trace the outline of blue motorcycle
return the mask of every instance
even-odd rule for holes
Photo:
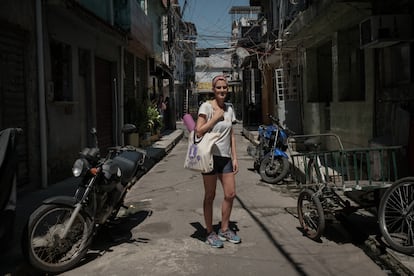
[[[288,148],[287,139],[289,135],[293,134],[293,132],[285,128],[280,124],[279,119],[275,118],[271,115],[268,115],[274,124],[270,125],[263,125],[259,126],[258,131],[259,136],[258,138],[259,142],[255,149],[248,149],[250,155],[251,155],[255,158],[254,163],[254,167],[259,173],[263,181],[272,184],[281,184],[283,179],[287,176],[290,167],[289,158],[286,152],[287,148]]]

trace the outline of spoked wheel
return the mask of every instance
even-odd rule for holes
[[[75,266],[85,255],[91,240],[91,236],[93,224],[89,218],[80,212],[75,218],[73,224],[66,236],[62,238],[65,227],[69,220],[74,209],[70,206],[56,205],[52,204],[50,205],[43,205],[36,210],[31,216],[26,230],[25,240],[29,262],[36,268],[44,272],[59,273],[67,270]]]
[[[289,171],[289,167],[290,165],[288,159],[280,156],[272,158],[269,154],[268,156],[263,159],[260,165],[259,172],[263,181],[264,181],[271,184],[277,184],[283,180],[285,178]]]
[[[395,250],[405,254],[414,254],[414,177],[407,177],[399,180],[386,190],[380,202],[378,214],[380,229],[383,236],[388,245]]]
[[[325,229],[325,221],[324,212],[321,203],[319,199],[312,190],[306,189],[301,191],[298,198],[298,202],[297,206],[298,212],[298,218],[305,235],[311,239],[316,240],[320,238],[323,233]]]

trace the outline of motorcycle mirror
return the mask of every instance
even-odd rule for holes
[[[95,127],[92,127],[90,131],[91,134],[93,135],[95,144],[95,148],[98,148],[98,142],[97,135],[97,131]]]

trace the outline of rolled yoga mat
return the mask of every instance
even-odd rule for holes
[[[188,131],[191,132],[193,129],[194,131],[195,126],[195,122],[191,115],[189,114],[185,114],[183,117],[183,121],[185,125],[186,126]]]

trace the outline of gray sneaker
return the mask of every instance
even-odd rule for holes
[[[223,247],[223,243],[214,231],[208,235],[206,239],[206,243],[210,245],[214,248],[221,248]]]
[[[223,232],[220,228],[218,235],[218,236],[222,241],[226,241],[226,240],[232,243],[237,244],[241,242],[241,238],[237,235],[231,230],[229,229]]]

